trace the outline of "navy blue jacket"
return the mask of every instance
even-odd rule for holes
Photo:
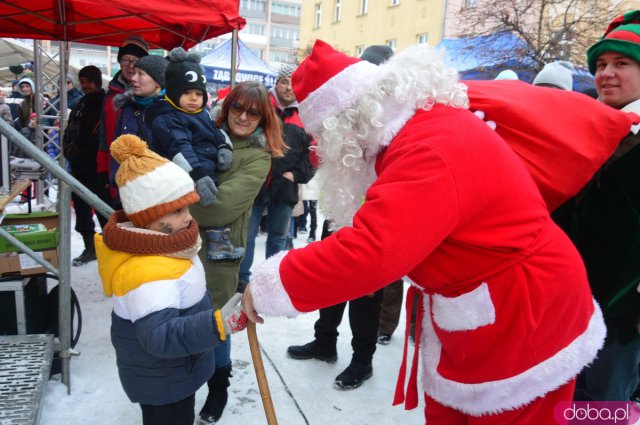
[[[231,148],[221,130],[217,128],[205,109],[198,113],[192,114],[178,110],[166,101],[160,101],[149,106],[145,114],[145,123],[151,130],[153,143],[149,145],[156,153],[177,163],[189,172],[194,181],[206,175],[217,181],[216,173],[218,166],[218,150]],[[175,157],[180,155],[188,164],[188,168]]]

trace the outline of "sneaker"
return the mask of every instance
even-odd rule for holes
[[[303,228],[299,228],[298,231],[299,234],[307,234],[308,232],[307,228],[301,227]]]
[[[337,353],[335,348],[332,350],[324,350],[320,348],[320,343],[315,340],[302,346],[288,346],[287,353],[290,358],[302,360],[312,359],[316,359],[330,363],[333,363],[337,361]]]
[[[365,380],[369,379],[372,375],[372,365],[361,363],[353,360],[348,367],[340,374],[336,378],[334,382],[334,388],[341,390],[351,390],[360,387]]]
[[[96,260],[96,255],[94,251],[90,251],[86,249],[81,253],[81,255],[77,257],[72,260],[72,265],[75,266],[81,266],[90,262]]]
[[[383,345],[387,345],[390,343],[391,335],[386,333],[378,332],[377,339],[377,343]]]
[[[315,241],[316,240],[314,236],[309,236],[306,241],[306,243],[310,243]]]

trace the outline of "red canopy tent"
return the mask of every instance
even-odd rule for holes
[[[188,49],[203,41],[225,33],[234,32],[234,39],[237,39],[237,31],[243,28],[247,21],[238,15],[239,0],[37,0],[0,0],[0,37],[27,38],[37,40],[53,40],[62,43],[60,51],[68,53],[68,43],[76,42],[112,46],[119,46],[128,35],[135,34],[142,35],[151,47],[168,50],[179,46]],[[67,185],[61,185],[59,197],[61,207],[59,224],[62,236],[60,243],[59,295],[60,301],[60,339],[59,350],[62,361],[62,382],[70,389],[69,361],[70,357],[70,280],[70,192]],[[66,75],[67,60],[60,60],[60,76]],[[61,108],[66,107],[66,91],[61,94]],[[35,66],[39,66],[38,55],[34,46]],[[41,74],[36,69],[36,85]],[[61,181],[68,183],[64,175]]]
[[[117,46],[130,34],[141,34],[152,47],[169,50],[178,46],[188,49],[196,44],[213,37],[243,28],[246,21],[238,15],[239,0],[149,0],[143,1],[121,0],[0,0],[0,37],[28,38],[42,40],[53,40]]]

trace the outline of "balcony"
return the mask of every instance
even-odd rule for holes
[[[298,16],[291,16],[282,14],[272,13],[271,16],[271,20],[273,23],[293,25],[299,26],[300,22],[300,17]]]
[[[266,11],[253,10],[245,9],[240,9],[240,16],[245,17],[243,18],[255,19],[266,20],[267,16],[267,15]]]

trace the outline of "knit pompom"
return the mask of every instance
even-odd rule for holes
[[[200,63],[201,57],[199,53],[195,52],[187,52],[181,47],[176,47],[170,52],[168,57],[171,62],[191,61],[196,63]]]
[[[125,134],[114,140],[110,147],[111,153],[114,159],[119,163],[121,163],[131,156],[135,156],[140,157],[148,153],[148,148],[147,143],[138,137],[132,134]]]

